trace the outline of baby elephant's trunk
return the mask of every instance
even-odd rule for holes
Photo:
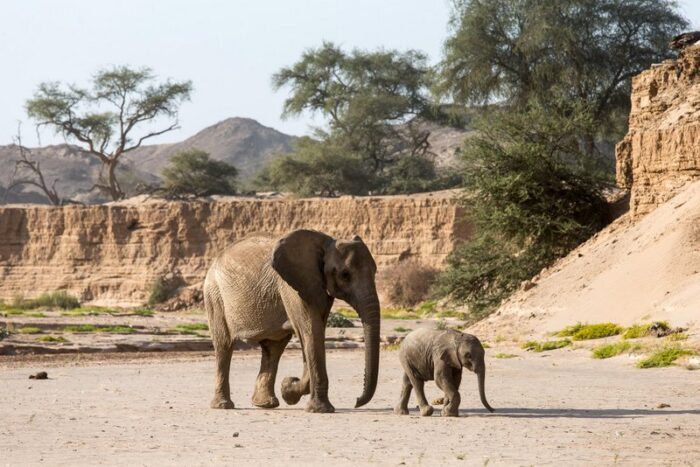
[[[491,412],[494,412],[494,410],[487,401],[485,394],[485,365],[483,361],[477,366],[475,373],[476,372],[478,379],[479,393],[481,401],[485,408]]]

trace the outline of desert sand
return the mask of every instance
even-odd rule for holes
[[[95,355],[78,364],[69,357],[29,357],[0,359],[0,417],[0,463],[10,465],[488,465],[697,465],[700,461],[700,380],[697,373],[678,367],[648,370],[635,369],[626,356],[596,362],[584,348],[532,355],[513,348],[487,349],[487,396],[497,411],[491,415],[479,404],[475,376],[465,374],[461,390],[463,400],[459,418],[419,417],[414,407],[409,416],[396,416],[391,411],[397,399],[401,374],[396,352],[382,351],[380,381],[374,399],[364,408],[352,409],[361,390],[363,353],[359,351],[331,351],[328,355],[330,397],[338,412],[327,415],[304,413],[305,397],[298,406],[264,410],[251,407],[250,399],[259,361],[257,351],[236,352],[232,368],[232,390],[237,409],[228,411],[208,409],[213,385],[213,357],[164,354],[155,358]],[[286,375],[297,375],[301,368],[301,353],[291,350],[284,354],[277,383]],[[46,369],[50,379],[42,381],[28,380],[29,374]],[[496,359],[489,356],[506,350],[519,355],[514,359]],[[440,394],[432,382],[426,387],[429,400]]]

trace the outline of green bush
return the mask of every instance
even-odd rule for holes
[[[623,331],[623,328],[613,323],[583,324],[579,323],[573,326],[569,326],[555,334],[561,337],[572,337],[574,341],[597,339],[617,335]]]
[[[466,303],[474,317],[481,317],[493,310],[525,280],[529,279],[602,228],[608,220],[608,206],[602,191],[612,181],[596,167],[596,159],[581,143],[581,135],[590,134],[592,119],[590,112],[581,106],[560,104],[546,109],[536,104],[522,112],[510,111],[491,114],[477,125],[480,134],[467,140],[463,151],[465,192],[464,203],[476,233],[470,241],[456,249],[449,257],[447,270],[439,278],[435,292]]]
[[[592,350],[592,354],[593,358],[600,359],[605,359],[613,357],[631,349],[632,345],[628,342],[624,341],[608,344],[607,344],[596,347]]]
[[[326,327],[331,328],[350,328],[355,327],[351,320],[338,313],[330,313],[327,322]]]
[[[166,301],[171,298],[181,283],[181,279],[174,276],[171,278],[164,276],[158,276],[152,285],[148,301],[148,306],[153,306]]]
[[[622,336],[625,339],[632,339],[645,337],[650,335],[650,330],[654,327],[660,330],[668,331],[670,328],[669,323],[665,321],[656,321],[650,324],[636,324],[631,326],[625,330]]]
[[[649,357],[645,359],[638,361],[636,366],[643,369],[669,366],[679,358],[683,356],[694,355],[693,351],[676,346],[672,346],[658,351]]]
[[[171,157],[169,164],[162,172],[164,183],[163,188],[169,196],[191,196],[200,197],[214,195],[232,195],[236,193],[235,180],[238,173],[237,169],[224,161],[211,160],[207,152],[197,149],[188,149],[179,152]]]

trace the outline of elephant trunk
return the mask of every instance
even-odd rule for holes
[[[476,372],[478,379],[478,386],[480,398],[482,403],[485,408],[491,412],[494,412],[494,410],[487,401],[485,394],[485,364],[482,358],[482,360],[476,368]]]
[[[379,356],[380,330],[380,308],[378,299],[375,290],[369,297],[359,302],[357,310],[363,325],[365,349],[365,363],[364,384],[363,393],[356,401],[356,408],[364,405],[372,399],[376,388],[378,378]]]

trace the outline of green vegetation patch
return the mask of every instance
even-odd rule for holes
[[[36,327],[28,326],[24,326],[26,327],[22,327],[18,328],[16,332],[22,334],[39,334],[43,332],[40,328]]]
[[[97,326],[90,324],[83,324],[81,325],[71,325],[63,328],[63,332],[74,333],[101,333],[124,334],[132,334],[138,331],[132,327],[120,325],[112,326]]]
[[[196,335],[194,336],[205,337],[198,332],[201,331],[205,331],[209,329],[207,323],[189,323],[187,324],[181,324],[176,326],[172,331],[176,333],[183,334]]]
[[[688,339],[688,334],[683,332],[679,332],[675,333],[672,333],[665,337],[669,341],[684,341]]]
[[[672,365],[677,359],[683,356],[693,355],[696,353],[691,350],[676,346],[671,346],[658,351],[645,359],[638,361],[636,367],[644,369],[650,368],[665,367]]]
[[[563,340],[545,341],[546,342],[529,341],[523,344],[522,348],[529,351],[540,352],[549,351],[559,349],[571,345],[571,340],[567,339],[561,339]]]
[[[40,308],[42,307],[52,309],[56,308],[65,309],[71,309],[78,308],[80,304],[79,300],[75,297],[62,290],[48,293],[44,293],[33,299],[26,299],[20,296],[14,298],[11,306],[15,309],[24,309],[26,310]]]
[[[92,306],[87,307],[79,307],[68,310],[61,313],[62,316],[96,316],[104,314],[115,314],[119,313],[119,310],[112,308],[106,307]]]
[[[645,337],[650,335],[651,328],[655,328],[661,330],[668,331],[670,328],[669,323],[665,321],[657,321],[650,324],[637,324],[633,325],[626,329],[622,335],[623,339],[632,339]]]
[[[631,350],[632,346],[629,342],[625,341],[621,341],[614,343],[601,345],[596,347],[592,350],[592,354],[593,358],[600,359],[605,359],[613,357],[618,355],[624,352]]]
[[[355,327],[351,320],[342,315],[338,313],[330,313],[327,322],[326,327],[331,328],[350,328]]]
[[[394,328],[394,331],[397,332],[406,333],[412,331],[412,329],[401,326],[398,326]]]
[[[35,339],[40,342],[51,343],[67,343],[71,342],[67,339],[61,336],[41,336]]]
[[[394,342],[392,343],[386,344],[383,346],[383,350],[392,352],[394,351],[398,351],[400,347],[400,342]]]
[[[131,310],[131,314],[138,315],[138,316],[151,317],[154,315],[154,311],[152,309],[146,308],[141,308],[137,309]]]
[[[493,356],[494,358],[503,359],[509,359],[517,357],[517,355],[508,353],[504,353],[500,352],[502,353],[498,353]]]
[[[623,328],[613,323],[584,324],[578,323],[572,326],[569,326],[554,334],[559,337],[571,337],[574,341],[597,339],[617,335],[623,331]]]

